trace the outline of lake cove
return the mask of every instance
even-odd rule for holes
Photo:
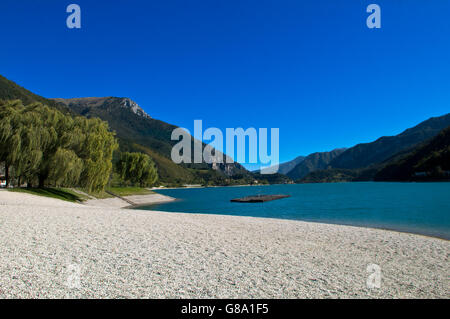
[[[360,182],[356,183],[300,184],[241,187],[220,187],[189,189],[173,189],[155,190],[160,193],[180,200],[151,206],[142,206],[137,209],[157,210],[168,212],[202,214],[217,214],[288,219],[335,224],[340,224],[394,230],[450,239],[450,220],[448,212],[450,212],[450,182],[434,183],[407,183]],[[287,198],[260,203],[246,204],[230,202],[230,199],[256,195],[283,194],[291,196]]]
[[[215,306],[200,306],[192,305],[189,302],[187,306],[182,306],[181,311],[182,314],[208,314],[210,318],[212,316],[213,316],[215,310]]]

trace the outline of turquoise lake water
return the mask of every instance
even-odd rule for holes
[[[174,197],[180,200],[173,202],[143,207],[137,209],[156,210],[172,212],[201,213],[277,218],[381,228],[414,233],[450,239],[450,183],[386,183],[363,182],[355,183],[303,184],[242,187],[226,187],[187,189],[175,189],[157,190],[158,193]],[[230,199],[257,194],[288,194],[292,197],[263,203],[231,203]]]

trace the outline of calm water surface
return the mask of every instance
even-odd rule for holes
[[[262,217],[278,218],[371,227],[416,233],[450,239],[450,183],[365,183],[302,184],[241,187],[227,187],[188,189],[176,189],[158,190],[159,193],[177,198],[178,201],[163,204],[141,207],[137,209],[193,213],[216,214]],[[263,203],[231,203],[230,199],[257,194],[288,194],[292,197]]]

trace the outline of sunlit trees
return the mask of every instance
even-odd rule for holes
[[[108,182],[112,168],[112,160],[113,152],[117,149],[118,145],[114,135],[108,129],[108,124],[96,118],[92,119],[88,119],[83,117],[76,117],[74,132],[76,132],[77,137],[74,136],[72,140],[76,142],[76,153],[83,161],[83,170],[80,177],[80,183],[85,189],[96,191],[102,190]]]
[[[25,180],[31,186],[37,181],[39,186],[80,186],[90,191],[96,191],[103,190],[109,179],[112,168],[112,155],[118,145],[113,133],[109,131],[107,123],[97,119],[89,119],[82,117],[74,118],[39,103],[23,106],[20,101],[0,101],[0,162],[5,162],[5,174],[9,184],[11,180],[9,168],[14,167],[14,174],[18,184]]]
[[[130,153],[126,152],[121,154],[120,159],[117,163],[116,168],[119,175],[122,180],[131,184],[132,185],[137,185],[141,187],[146,187],[154,185],[158,179],[157,171],[155,166],[153,162],[149,156],[145,154],[141,153]]]
[[[20,113],[23,107],[20,101],[13,101],[6,103],[0,100],[0,162],[3,162],[5,166],[6,185],[9,186],[10,180],[10,169],[13,163],[17,163],[17,157],[20,152],[21,143],[20,142],[20,138],[15,132]]]

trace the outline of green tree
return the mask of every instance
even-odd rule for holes
[[[8,102],[0,101],[0,161],[5,163],[7,180],[10,184],[9,168],[13,167],[19,184],[22,179],[26,179],[30,186],[37,178],[40,187],[50,184],[60,186],[81,186],[86,188],[90,191],[98,191],[104,189],[109,179],[112,169],[112,154],[118,146],[113,133],[109,131],[107,123],[97,119],[89,119],[82,117],[73,118],[47,106],[37,103],[24,107],[20,101],[12,101]]]
[[[83,162],[76,154],[73,150],[59,148],[50,160],[50,165],[52,168],[48,177],[52,182],[55,186],[70,186],[79,184],[80,176],[83,169]]]
[[[96,118],[92,119],[88,119],[83,117],[77,117],[75,120],[75,126],[73,130],[75,136],[73,139],[76,143],[75,152],[83,160],[83,171],[81,172],[80,185],[90,191],[98,191],[103,190],[109,180],[112,169],[112,161],[113,153],[118,147],[114,134],[109,131],[107,123]]]
[[[21,141],[19,136],[14,133],[17,125],[17,121],[20,115],[20,112],[23,108],[23,104],[18,100],[13,101],[0,101],[0,162],[4,162],[5,168],[6,186],[8,187],[10,183],[10,168],[16,160],[19,153],[20,153]]]
[[[151,158],[147,155],[142,153],[130,153],[126,152],[121,154],[120,160],[117,162],[116,169],[121,179],[126,182],[130,183],[133,185],[138,185],[141,187],[146,187],[154,185],[157,182],[158,178],[157,170],[154,163]]]

